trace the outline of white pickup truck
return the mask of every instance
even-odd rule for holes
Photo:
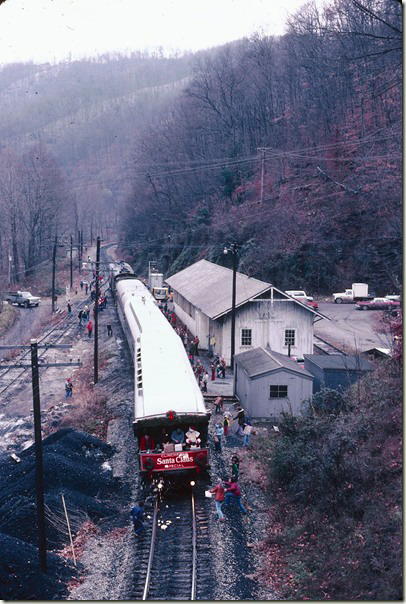
[[[40,297],[35,297],[29,292],[18,291],[16,292],[9,292],[4,295],[4,300],[9,302],[11,304],[17,304],[18,306],[22,306],[26,308],[33,306],[38,306],[40,302]]]
[[[374,297],[368,293],[368,284],[364,283],[352,283],[352,288],[344,290],[346,292],[337,293],[333,293],[333,298],[335,303],[340,304],[345,302],[352,303],[365,300],[370,300]]]
[[[284,292],[294,298],[296,298],[302,300],[313,301],[313,297],[307,295],[305,291],[301,290],[290,290]]]

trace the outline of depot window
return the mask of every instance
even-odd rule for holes
[[[252,345],[252,330],[250,329],[242,329],[241,332],[241,345],[244,346],[248,346]]]
[[[285,329],[285,346],[295,346],[295,330],[293,329]]]
[[[287,385],[270,385],[270,398],[286,398],[288,395],[288,389]]]

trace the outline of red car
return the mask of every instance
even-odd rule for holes
[[[375,298],[371,300],[359,301],[354,307],[361,310],[382,310],[400,308],[400,301],[393,300],[386,298]]]

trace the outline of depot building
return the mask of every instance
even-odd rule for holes
[[[271,284],[250,277],[237,271],[236,275],[235,354],[261,347],[270,349],[281,354],[299,357],[313,353],[313,339],[314,323],[319,320],[328,318],[304,303],[289,296]],[[199,338],[201,348],[218,353],[230,366],[231,354],[232,287],[233,271],[227,268],[205,260],[201,260],[166,279],[167,284],[173,289],[174,313],[188,328],[191,333]]]

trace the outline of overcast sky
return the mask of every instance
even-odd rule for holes
[[[163,48],[165,52],[205,49],[250,35],[258,31],[273,35],[283,34],[287,15],[304,4],[306,0],[6,0],[0,7],[0,63],[5,63],[31,60],[35,62],[52,62],[65,59],[70,55],[73,59],[115,51],[124,52],[136,50]],[[325,0],[317,0],[318,5]]]

